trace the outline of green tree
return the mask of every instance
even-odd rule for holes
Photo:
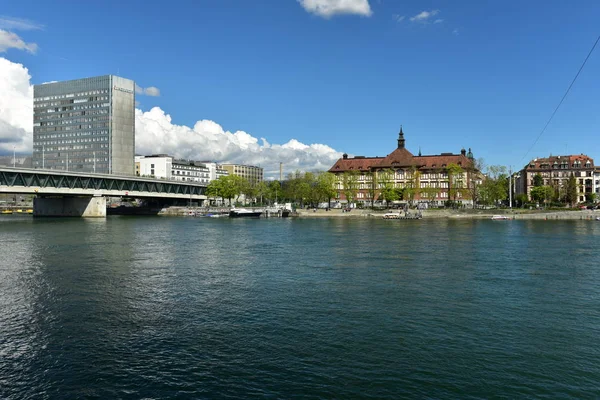
[[[545,204],[550,201],[554,193],[554,189],[550,186],[534,186],[531,190],[531,196],[532,200],[536,201],[536,202]]]
[[[523,193],[516,195],[515,200],[518,207],[522,207],[528,200],[527,195]]]
[[[533,186],[535,187],[539,187],[543,186],[543,178],[538,172],[533,178]]]
[[[264,199],[268,199],[269,187],[267,182],[265,181],[260,181],[255,187],[255,193],[256,197],[260,199],[260,202],[261,206],[264,202]]]
[[[336,190],[335,186],[336,182],[336,177],[334,174],[327,172],[322,172],[317,175],[317,189],[319,196],[319,200],[326,200],[330,208],[331,199],[336,196]]]
[[[575,177],[573,173],[571,173],[568,180],[566,185],[565,202],[572,206],[577,202],[577,182]]]
[[[358,175],[356,171],[347,171],[342,174],[343,190],[344,195],[349,205],[352,203],[355,198],[358,191]]]
[[[368,188],[367,190],[371,204],[371,207],[374,207],[374,202],[379,192],[379,188],[378,173],[373,171],[369,171],[365,173],[367,180]]]
[[[455,202],[460,194],[462,193],[463,187],[463,175],[464,171],[461,166],[454,163],[449,163],[446,168],[446,172],[448,177],[448,187],[449,199]]]
[[[282,199],[282,195],[281,182],[275,180],[268,183],[268,189],[266,193],[267,198],[272,202],[270,203],[278,202],[280,198],[281,199]]]
[[[479,196],[481,204],[496,205],[501,201],[508,199],[508,176],[506,172],[507,171],[505,166],[492,165],[492,166],[487,167],[486,174],[479,188]]]
[[[239,176],[235,175],[228,175],[226,176],[222,176],[217,180],[221,180],[220,186],[220,197],[228,199],[230,206],[232,203],[232,199],[237,198],[242,193],[242,189],[245,182],[243,178]]]
[[[586,196],[586,202],[591,203],[595,203],[596,197],[597,197],[595,193],[587,193]]]
[[[386,206],[389,207],[389,203],[398,199],[398,195],[395,189],[395,172],[391,169],[386,169],[378,172],[378,182],[382,200],[386,201]]]
[[[223,198],[222,195],[222,181],[220,178],[210,182],[207,187],[206,192],[207,197],[216,199],[219,198]]]
[[[472,160],[468,166],[465,169],[467,173],[467,185],[466,192],[472,201],[473,207],[474,209],[476,205],[480,200],[480,191],[483,181],[483,177],[481,171],[483,171],[485,167],[485,163],[483,157],[476,160]]]

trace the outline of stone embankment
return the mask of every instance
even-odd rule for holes
[[[600,211],[587,210],[575,211],[513,210],[473,210],[469,209],[463,210],[434,210],[423,210],[422,215],[424,219],[448,218],[449,219],[490,219],[495,215],[503,215],[515,220],[595,220],[597,216],[600,217]],[[312,209],[308,210],[298,210],[298,217],[315,218],[321,218],[325,217],[338,218],[382,218],[386,211],[379,211],[354,209],[349,212],[344,212],[340,209],[332,209],[328,211],[320,209],[316,210]],[[414,209],[410,212],[416,212]]]
[[[432,209],[422,211],[422,215],[424,219],[437,219],[441,218],[454,219],[491,219],[493,215],[502,215],[515,220],[594,220],[600,216],[600,211],[587,210],[575,211],[555,211],[533,210],[474,210],[470,209],[460,210],[444,210]],[[292,215],[303,218],[382,218],[386,211],[376,211],[365,209],[356,209],[346,212],[341,209],[331,209],[327,211],[323,209],[300,209]],[[169,207],[162,210],[158,215],[173,216],[183,216],[188,215],[189,211],[209,213],[227,213],[229,208],[213,208],[209,209],[202,207]],[[411,210],[411,213],[416,213],[416,210]]]

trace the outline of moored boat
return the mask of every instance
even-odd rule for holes
[[[239,218],[243,217],[250,218],[256,218],[260,217],[263,212],[262,210],[258,211],[250,210],[242,208],[235,208],[229,211],[229,217],[234,218]]]
[[[509,220],[510,218],[508,216],[502,215],[493,215],[491,219],[494,220]]]
[[[396,213],[388,212],[390,213],[386,213],[381,217],[384,219],[399,219],[401,218],[401,214],[400,213]]]

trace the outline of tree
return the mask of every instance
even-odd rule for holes
[[[319,200],[327,200],[328,205],[330,208],[331,204],[330,203],[332,198],[336,197],[336,190],[335,186],[336,182],[336,177],[334,174],[327,172],[322,172],[317,175],[317,191],[319,196]]]
[[[220,191],[220,197],[227,198],[231,206],[232,203],[232,199],[238,197],[242,193],[242,189],[244,184],[244,180],[242,177],[235,175],[226,175],[228,176],[223,176],[217,179],[221,181],[219,185]]]
[[[573,173],[571,173],[567,182],[566,188],[565,199],[566,203],[567,203],[571,206],[573,206],[577,201],[577,184],[576,179]]]
[[[539,187],[543,186],[543,178],[538,172],[533,178],[533,186],[535,187]]]
[[[515,200],[517,204],[518,207],[522,207],[528,200],[527,195],[523,193],[516,195]]]
[[[343,190],[344,195],[349,205],[352,203],[356,196],[358,189],[358,175],[356,171],[347,171],[342,174]]]
[[[268,186],[268,190],[266,195],[269,200],[273,203],[278,201],[278,199],[282,197],[282,193],[281,184],[279,181],[276,180],[274,181],[269,182]]]
[[[586,202],[591,203],[595,203],[596,197],[597,197],[595,193],[587,193],[586,196]]]
[[[476,160],[472,160],[470,164],[466,167],[467,175],[467,186],[466,191],[469,195],[472,201],[473,208],[475,208],[476,203],[478,203],[480,199],[480,189],[483,182],[482,177],[481,171],[483,171],[485,167],[485,163],[483,157]]]
[[[379,187],[378,172],[369,171],[365,173],[369,187],[368,185],[368,193],[371,203],[371,207],[374,207],[374,203],[375,199],[376,198],[379,191]]]
[[[391,169],[386,169],[378,172],[378,180],[381,197],[386,203],[386,206],[389,207],[389,203],[398,199],[397,193],[395,189],[395,172]]]
[[[479,196],[481,204],[496,205],[500,202],[508,198],[508,177],[505,166],[492,165],[487,168],[486,175],[479,189]]]
[[[455,202],[462,191],[463,187],[463,175],[464,171],[461,166],[454,163],[449,163],[446,168],[446,172],[448,177],[448,187],[449,199]]]
[[[260,202],[262,206],[263,202],[263,198],[269,199],[268,193],[269,195],[269,187],[266,181],[260,181],[255,187],[255,193],[256,197],[260,198]]]
[[[546,204],[553,196],[554,190],[551,186],[534,186],[531,190],[531,198],[538,203],[542,203]]]
[[[222,182],[220,178],[210,182],[207,187],[206,192],[207,197],[219,198],[219,197],[223,198],[222,195]]]

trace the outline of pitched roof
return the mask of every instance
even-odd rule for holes
[[[352,170],[366,171],[381,161],[384,157],[356,157],[354,158],[342,158],[338,159],[334,165],[330,168],[329,172],[342,172]]]
[[[411,153],[404,147],[401,147],[396,149],[382,160],[377,166],[379,168],[393,167],[410,166],[414,164],[414,160],[415,156]]]
[[[448,165],[453,163],[458,165],[464,168],[472,165],[472,160],[465,155],[461,154],[443,154],[439,155],[434,155],[420,156],[414,157],[415,165],[421,169],[434,169],[444,167]]]
[[[585,167],[588,160],[590,161],[590,167],[594,167],[594,160],[588,156],[583,154],[579,155],[553,156],[542,158],[537,158],[532,160],[526,165],[524,169],[529,170],[547,169],[552,167],[554,164],[559,165],[567,163],[569,170],[576,161]]]

